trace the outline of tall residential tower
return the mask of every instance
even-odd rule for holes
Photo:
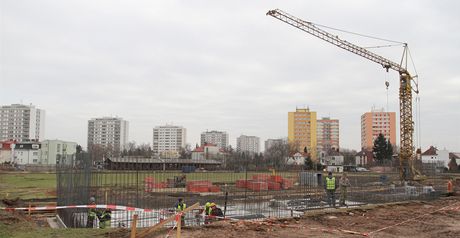
[[[293,143],[299,151],[303,151],[305,147],[306,147],[311,156],[314,161],[317,157],[317,116],[316,112],[310,111],[309,108],[297,108],[295,112],[288,112],[288,139],[289,143]]]
[[[328,117],[323,117],[322,119],[318,120],[317,121],[317,146],[318,152],[325,151],[325,152],[329,151],[333,149],[335,150],[339,149],[339,120],[337,119],[331,119]]]
[[[225,149],[228,147],[229,143],[229,138],[227,132],[220,131],[216,131],[212,130],[214,131],[210,131],[202,132],[201,135],[201,146],[205,145],[205,143],[210,143],[215,145],[221,149]]]
[[[0,106],[0,141],[5,140],[30,141],[40,141],[44,139],[45,121],[45,111],[41,109],[36,108],[32,104],[28,105],[16,104]]]
[[[260,138],[255,136],[251,136],[241,135],[241,136],[237,138],[237,151],[240,152],[259,153],[260,151]]]
[[[185,148],[186,144],[186,128],[180,126],[166,125],[164,126],[156,126],[153,130],[153,152],[156,154],[163,154],[169,157],[173,157],[177,156],[181,149],[181,148]]]
[[[378,110],[373,109],[371,112],[364,113],[361,117],[361,147],[365,149],[372,149],[374,140],[377,138],[380,133],[384,135],[387,140],[389,139],[392,144],[396,144],[396,117],[395,112],[385,112],[384,109]]]
[[[129,129],[129,125],[128,121],[122,119],[117,117],[103,117],[99,118],[94,118],[88,121],[88,150],[91,150],[92,146],[99,145],[105,148],[110,148],[116,151],[121,151],[126,148],[128,141]]]

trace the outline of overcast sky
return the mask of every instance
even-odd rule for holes
[[[318,39],[265,14],[268,10],[278,8],[302,19],[333,27],[408,43],[419,75],[421,111],[421,141],[423,150],[432,145],[460,153],[460,14],[460,1],[383,1],[379,0],[343,1],[210,1],[121,1],[111,0],[43,1],[1,0],[0,53],[0,104],[31,103],[46,111],[46,139],[61,139],[78,142],[86,148],[87,120],[94,117],[118,116],[130,122],[129,140],[139,143],[152,143],[152,128],[157,125],[172,124],[187,127],[187,142],[193,145],[199,143],[200,133],[208,129],[228,131],[231,145],[236,145],[236,137],[242,134],[259,136],[262,142],[268,138],[287,137],[287,113],[306,105],[320,117],[327,116],[340,120],[340,144],[342,148],[360,149],[360,115],[374,107],[387,109],[387,93],[384,80],[391,82],[388,92],[388,110],[398,112],[398,73],[392,72],[386,73],[381,66]],[[363,46],[385,45],[389,43],[332,31],[342,38]],[[400,47],[380,48],[374,51],[396,62],[400,61],[402,51]],[[408,70],[415,76],[414,68]]]

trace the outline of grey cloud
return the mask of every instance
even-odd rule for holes
[[[458,50],[460,18],[455,10],[459,4],[455,0],[439,3],[432,1],[386,1],[363,1],[291,2],[270,1],[257,2],[239,1],[2,1],[1,50],[0,103],[31,102],[47,111],[47,137],[73,140],[86,145],[86,121],[93,116],[118,115],[130,121],[131,140],[150,143],[152,126],[171,122],[189,128],[188,139],[192,145],[199,141],[199,132],[208,129],[227,130],[233,139],[242,133],[258,135],[263,139],[287,135],[287,112],[301,105],[308,105],[321,116],[330,116],[341,120],[341,146],[358,149],[360,141],[359,117],[373,106],[381,107],[386,105],[385,79],[390,80],[389,105],[391,111],[398,111],[398,75],[392,72],[387,75],[380,66],[330,45],[265,15],[268,9],[279,8],[303,19],[353,31],[409,42],[420,77],[422,115],[423,145],[436,144],[460,152],[460,133],[455,125],[460,101],[459,94]],[[398,62],[401,55],[401,48],[376,50],[381,54]],[[350,41],[365,45],[373,45],[382,43],[335,32]]]

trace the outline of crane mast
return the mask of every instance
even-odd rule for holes
[[[361,47],[342,39],[337,36],[330,33],[319,28],[312,23],[303,20],[293,16],[278,9],[268,11],[266,15],[269,15],[292,26],[310,34],[331,44],[360,56],[381,65],[388,71],[390,69],[397,71],[400,76],[399,94],[400,112],[400,151],[399,155],[400,167],[400,177],[403,181],[410,175],[412,180],[419,173],[414,167],[414,160],[413,153],[414,149],[413,144],[413,140],[414,124],[412,116],[412,89],[411,82],[414,80],[406,68],[402,67],[402,62],[398,64],[392,61]],[[407,44],[404,44],[405,48],[404,53],[407,49]],[[417,88],[414,92],[419,93]]]

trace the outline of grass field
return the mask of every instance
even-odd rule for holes
[[[36,238],[41,237],[72,238],[95,237],[107,237],[108,230],[94,229],[55,229],[48,227],[44,227],[40,226],[35,222],[31,220],[24,216],[20,216],[2,211],[0,211],[0,238],[12,237],[17,238]]]
[[[0,173],[0,198],[14,198],[18,197],[22,199],[32,199],[51,198],[56,196],[52,193],[56,190],[56,174],[52,173]]]

